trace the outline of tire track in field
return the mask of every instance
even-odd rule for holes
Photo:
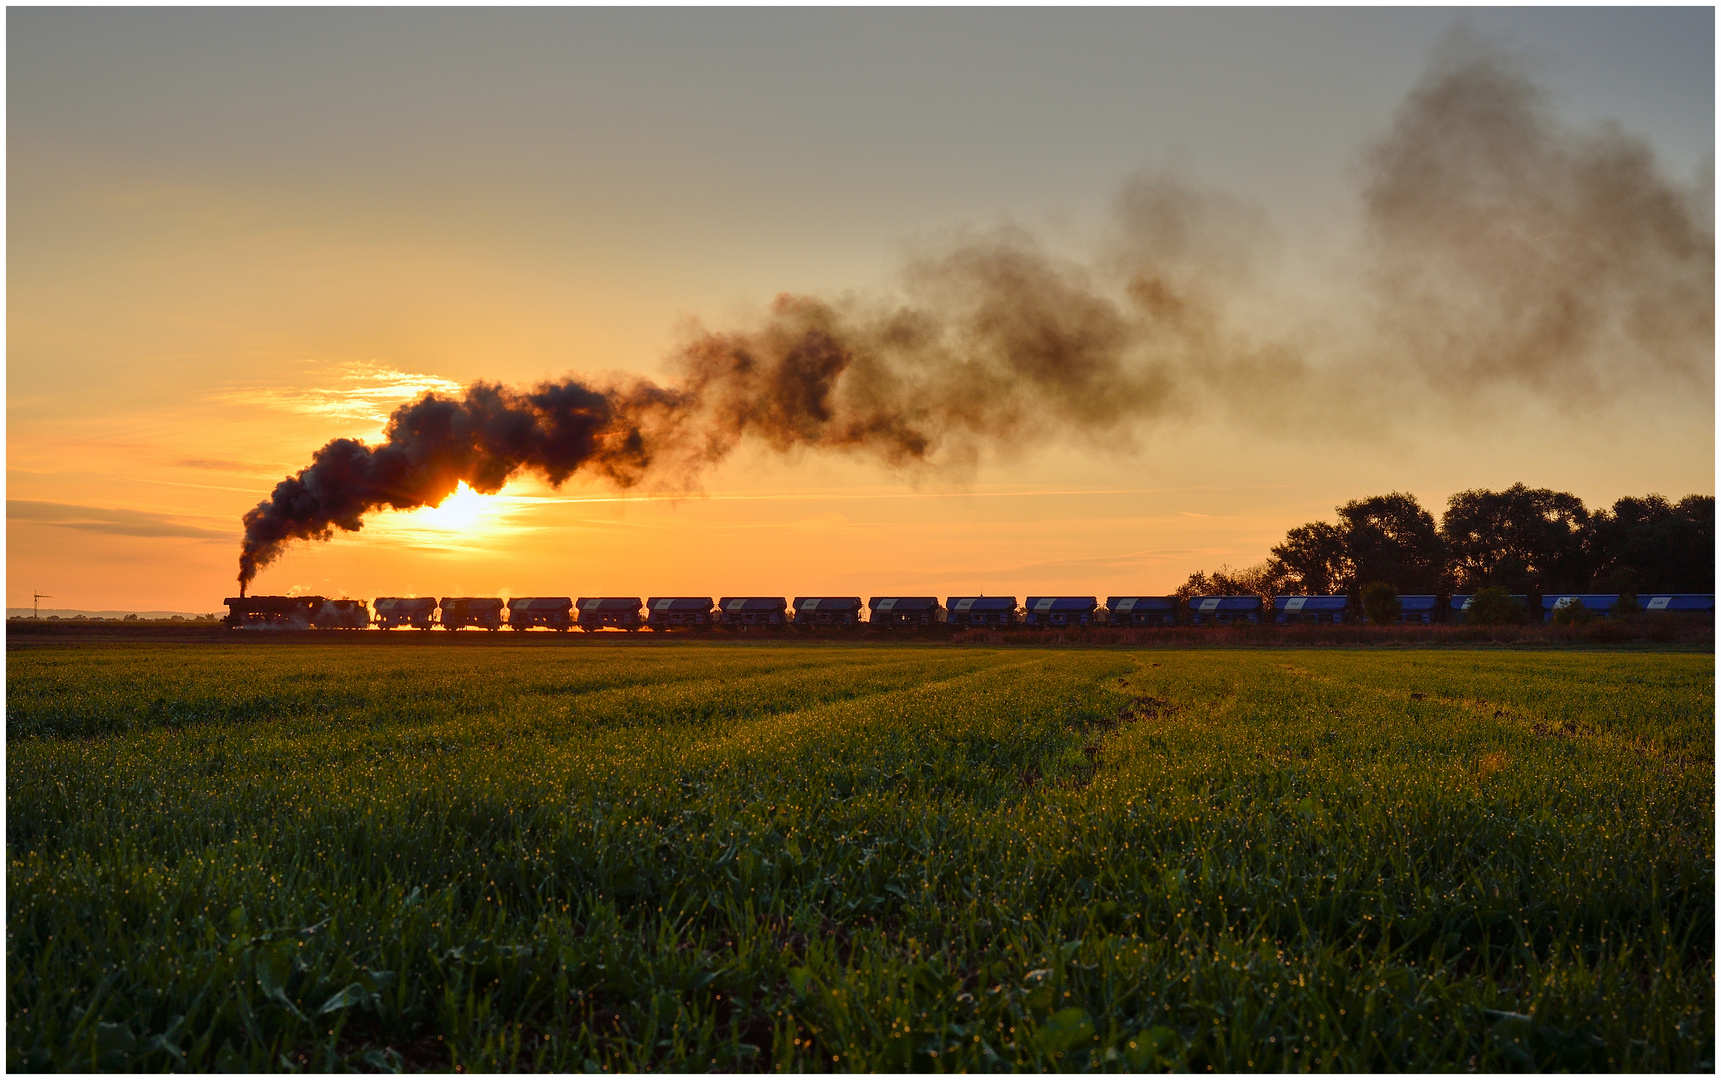
[[[822,737],[826,727],[845,713],[860,712],[854,718],[864,724],[875,716],[879,704],[895,697],[910,700],[921,695],[959,694],[961,684],[1028,668],[1040,662],[1037,657],[1010,661],[999,655],[996,662],[929,681],[880,688],[855,696],[814,702],[803,707],[747,718],[734,726],[681,747],[683,765],[692,766],[696,758],[712,765],[737,752],[753,755],[766,754],[784,759],[796,753],[808,739]]]
[[[864,698],[826,702],[804,710],[762,717],[682,748],[671,769],[682,772],[728,764],[739,754],[750,761],[793,760],[828,751],[841,742],[859,739],[862,745],[879,737],[878,721],[899,714],[912,719],[927,698],[958,702],[979,709],[975,728],[962,723],[931,733],[935,740],[940,733],[954,740],[948,750],[968,759],[969,766],[1020,793],[1032,790],[1045,779],[1046,768],[1060,775],[1056,788],[1085,787],[1099,770],[1097,752],[1073,775],[1059,764],[1071,748],[1068,736],[1093,734],[1096,742],[1110,738],[1124,727],[1117,716],[1103,718],[1097,723],[1055,725],[1019,744],[1007,734],[986,729],[1017,714],[1018,705],[1013,696],[1001,700],[986,687],[992,683],[1005,690],[1044,684],[1031,676],[1047,662],[1042,655],[1016,656],[994,654],[981,667],[909,686],[890,688]],[[1056,746],[1036,747],[1045,734],[1061,734]],[[1031,709],[1049,705],[1051,698],[1026,702]],[[945,795],[955,795],[962,784],[940,789]],[[985,749],[994,744],[996,753]]]
[[[1701,755],[1695,756],[1591,724],[1557,719],[1519,704],[1492,701],[1485,698],[1448,695],[1405,689],[1390,689],[1314,672],[1285,662],[1272,665],[1283,673],[1381,701],[1404,704],[1404,715],[1411,716],[1410,704],[1423,703],[1450,708],[1482,719],[1496,721],[1503,730],[1541,740],[1570,741],[1596,750],[1641,759],[1653,759],[1655,769],[1670,777],[1683,776],[1690,765],[1708,763],[1713,774],[1712,760]]]
[[[744,723],[786,716],[831,705],[862,700],[926,684],[913,679],[919,668],[910,657],[888,654],[852,663],[842,669],[843,683],[811,682],[796,676],[830,669],[828,663],[784,665],[717,676],[706,674],[659,685],[596,688],[567,695],[565,702],[571,719],[612,729],[630,727],[619,716],[667,691],[691,688],[711,691],[689,704],[652,718],[658,726],[704,725],[730,718]],[[967,657],[941,657],[939,666],[958,678],[985,668]],[[747,695],[746,715],[737,715],[721,707],[748,688],[763,692]],[[883,685],[859,686],[862,677],[876,677]],[[783,692],[792,686],[798,689],[792,696]]]
[[[1106,764],[1104,753],[1109,746],[1127,734],[1129,729],[1144,721],[1156,721],[1176,711],[1179,706],[1156,697],[1137,693],[1112,716],[1084,725],[1076,726],[1075,731],[1089,739],[1081,749],[1086,760],[1071,779],[1059,786],[1078,791],[1089,787]],[[1126,692],[1134,691],[1134,684],[1128,675],[1117,679],[1118,688]],[[1042,778],[1036,775],[1030,779],[1025,773],[1021,782],[1024,790],[1031,790]],[[1130,657],[1140,671],[1142,660],[1138,657]],[[1151,667],[1161,666],[1156,661]]]

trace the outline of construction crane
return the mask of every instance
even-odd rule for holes
[[[33,593],[33,620],[39,620],[39,600],[45,598],[54,598],[49,594],[41,594],[38,592]]]

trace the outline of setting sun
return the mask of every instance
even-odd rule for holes
[[[481,524],[491,502],[490,498],[475,491],[464,481],[460,481],[455,491],[449,495],[437,506],[421,508],[412,514],[415,523],[452,531],[466,532]]]

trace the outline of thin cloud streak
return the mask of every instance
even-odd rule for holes
[[[255,489],[224,485],[199,484],[179,481],[161,480],[137,476],[95,475],[97,479],[118,483],[138,483],[191,489],[250,493]]]
[[[187,524],[178,516],[118,508],[86,506],[37,500],[9,499],[7,503],[8,520],[121,536],[152,538],[170,537],[230,541],[233,535],[231,529],[214,529]]]
[[[336,382],[350,385],[330,387],[253,387],[229,389],[211,396],[209,400],[227,404],[260,405],[282,411],[338,419],[361,420],[383,425],[397,406],[429,392],[456,394],[464,388],[457,382],[429,374],[405,372],[370,364],[347,364],[337,368]]]
[[[235,473],[251,476],[261,476],[288,471],[285,467],[259,462],[252,462],[224,459],[192,458],[184,458],[171,462],[175,467],[209,471]]]

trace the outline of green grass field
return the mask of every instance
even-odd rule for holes
[[[367,1069],[1292,1070],[1549,1069],[1710,1070],[1714,1060],[1714,688],[1712,654],[1465,651],[1072,650],[767,645],[572,649],[245,645],[66,647],[9,651],[7,687],[7,1050],[10,1069]]]

